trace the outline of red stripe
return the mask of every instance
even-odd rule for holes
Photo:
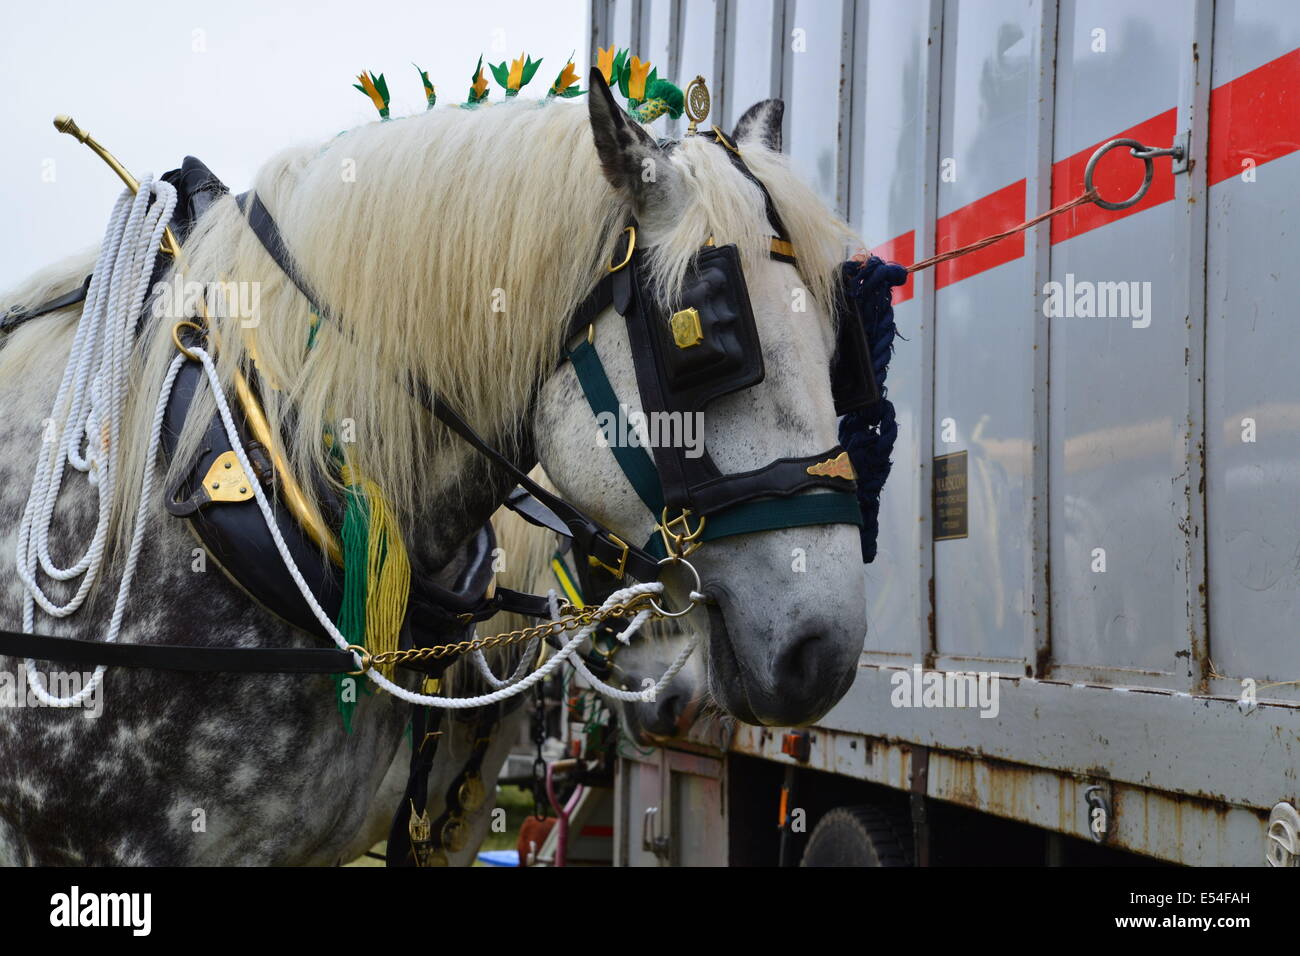
[[[1213,90],[1210,97],[1208,178],[1211,185],[1242,173],[1244,159],[1259,165],[1300,150],[1300,48]]]
[[[888,262],[895,262],[905,265],[911,265],[915,260],[914,243],[915,235],[914,231],[910,231],[886,243],[879,244],[871,250],[873,254]],[[910,275],[903,285],[894,288],[893,301],[896,305],[913,297],[913,284]]]
[[[1012,184],[939,218],[936,224],[936,255],[977,241],[983,237],[1010,229],[1025,221],[1025,179]],[[940,288],[999,265],[1020,258],[1024,253],[1024,234],[1020,233],[975,252],[936,265],[936,288]]]
[[[1246,159],[1260,165],[1300,150],[1300,49],[1296,49],[1211,91],[1210,97],[1208,181],[1212,185],[1241,173]],[[1015,226],[1038,211],[1025,211],[1026,181],[1022,179],[939,218],[935,225],[936,252],[945,252]],[[1176,109],[1170,109],[1052,164],[1052,206],[1066,202],[1083,192],[1084,167],[1096,148],[1113,138],[1131,138],[1152,146],[1168,147],[1175,137]],[[1152,184],[1145,197],[1129,209],[1114,211],[1090,204],[1073,209],[1051,220],[1051,243],[1055,244],[1174,199],[1175,189],[1170,158],[1156,158]],[[1023,234],[936,266],[936,289],[1024,256]],[[1138,191],[1145,167],[1119,147],[1100,160],[1093,179],[1103,198],[1120,201]],[[915,232],[909,231],[872,249],[879,257],[910,266],[915,260]],[[911,280],[895,292],[895,303],[912,298],[913,288]]]
[[[613,827],[608,825],[593,825],[584,826],[580,832],[581,837],[603,838],[612,837],[614,832]]]

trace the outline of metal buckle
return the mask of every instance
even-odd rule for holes
[[[676,517],[670,520],[668,516],[668,508],[664,507],[661,517],[661,522],[657,527],[660,532],[668,558],[684,558],[695,552],[704,543],[701,539],[706,523],[706,516],[700,516],[698,524],[693,531],[689,524],[690,509],[685,509]],[[680,524],[681,531],[672,530]]]
[[[630,546],[620,538],[611,532],[606,532],[606,538],[622,549],[622,553],[616,568],[602,561],[593,553],[588,555],[589,566],[603,568],[617,578],[623,578],[630,550]]]

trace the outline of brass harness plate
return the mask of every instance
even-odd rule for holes
[[[687,308],[673,314],[670,324],[675,344],[680,350],[700,344],[704,339],[699,312],[694,308]]]
[[[241,502],[254,497],[252,483],[245,473],[234,451],[226,451],[218,456],[203,479],[203,489],[209,501],[218,503]]]

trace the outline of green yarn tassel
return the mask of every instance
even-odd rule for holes
[[[361,487],[349,487],[340,536],[344,565],[343,598],[335,624],[350,644],[366,646],[366,611],[368,591],[368,563],[370,515],[368,502]],[[360,676],[334,675],[338,707],[347,733],[351,734],[353,714],[357,705],[356,690],[370,694],[369,682]],[[345,700],[345,681],[352,681],[354,700]]]

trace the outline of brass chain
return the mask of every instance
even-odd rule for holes
[[[651,594],[641,594],[627,601],[604,608],[589,608],[577,609],[567,603],[561,608],[567,615],[553,621],[521,628],[484,638],[476,638],[449,644],[363,655],[363,668],[401,664],[417,661],[437,660],[454,655],[526,642],[539,637],[543,639],[611,618],[627,618],[648,609]]]

